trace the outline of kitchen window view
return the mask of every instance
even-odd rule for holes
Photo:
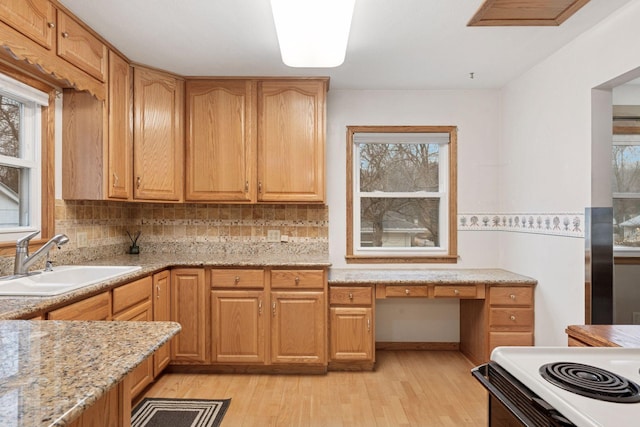
[[[348,236],[352,238],[349,254],[355,256],[388,258],[441,256],[449,254],[451,238],[450,222],[455,223],[455,196],[455,179],[451,180],[450,171],[454,170],[455,150],[451,150],[455,129],[430,127],[351,127],[349,134],[351,180],[348,185],[351,194],[349,208],[352,220],[348,222]]]
[[[6,76],[0,76],[0,235],[2,240],[11,240],[21,231],[38,229],[40,222],[40,198],[41,168],[40,164],[41,130],[41,106],[48,104],[48,96]]]
[[[612,170],[613,212],[614,224],[614,246],[616,250],[627,251],[640,249],[640,135],[613,135]]]

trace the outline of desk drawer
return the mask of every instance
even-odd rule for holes
[[[533,287],[503,287],[493,286],[490,291],[490,297],[489,301],[491,305],[533,305]]]
[[[474,285],[434,285],[434,297],[439,298],[475,298],[478,296],[477,287]]]
[[[532,308],[490,308],[489,322],[491,327],[498,326],[504,326],[508,327],[519,326],[526,326],[531,327],[533,324],[534,313]]]
[[[271,270],[271,287],[274,288],[302,289],[324,289],[324,274],[323,270]]]
[[[372,305],[372,299],[373,291],[371,287],[330,287],[330,305]]]
[[[413,285],[405,286],[394,286],[386,285],[385,288],[385,297],[428,297],[428,286]]]
[[[264,288],[264,271],[261,269],[213,269],[211,272],[211,287],[216,288],[229,288],[238,289],[247,288],[260,289]]]

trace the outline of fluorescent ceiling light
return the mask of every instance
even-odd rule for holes
[[[355,0],[270,0],[283,62],[290,67],[335,67],[340,65],[344,62]]]

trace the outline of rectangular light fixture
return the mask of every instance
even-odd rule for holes
[[[355,0],[270,0],[275,23],[277,35],[283,62],[290,67],[313,68],[337,67],[344,62]]]

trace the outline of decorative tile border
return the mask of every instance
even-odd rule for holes
[[[458,214],[458,230],[463,231],[500,231],[526,233],[540,234],[569,237],[584,238],[584,226],[585,222],[584,213],[523,213],[515,214],[482,213],[478,214]]]

